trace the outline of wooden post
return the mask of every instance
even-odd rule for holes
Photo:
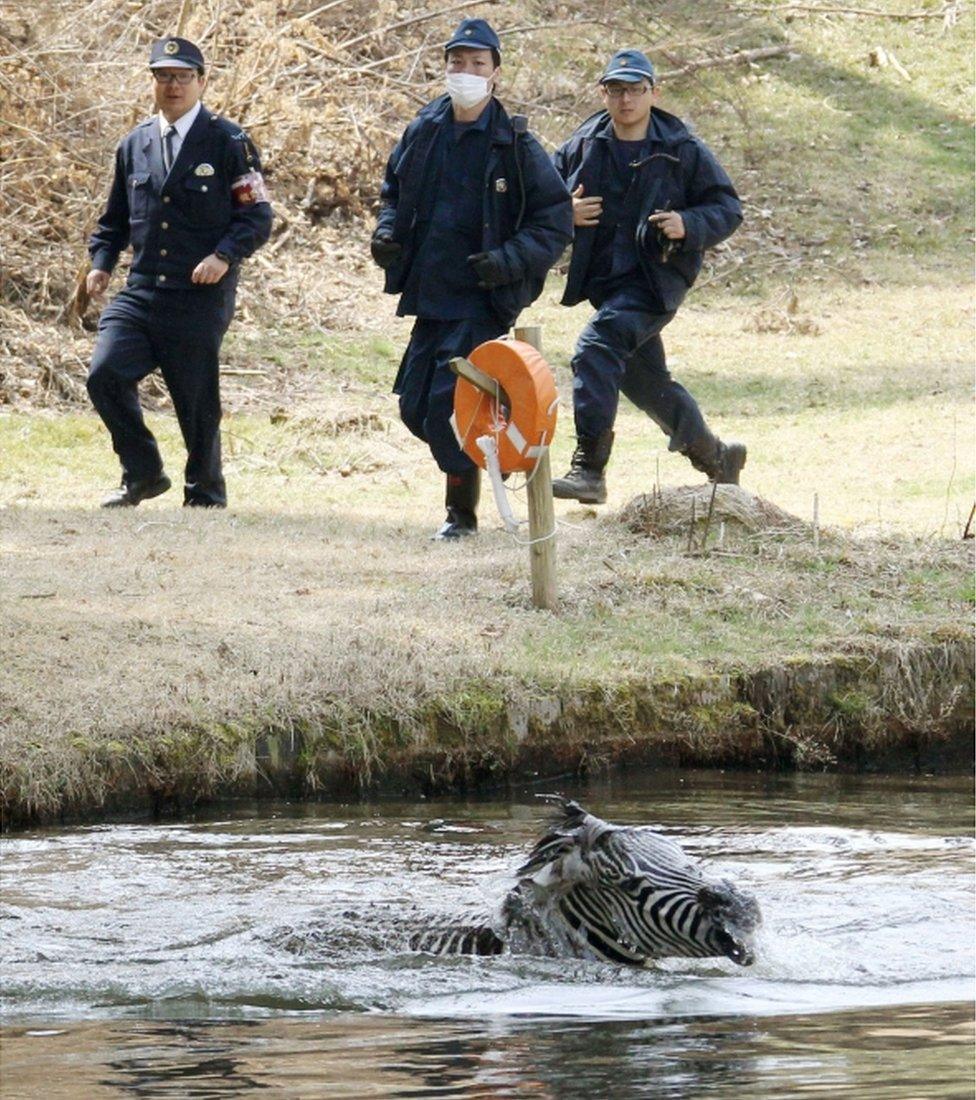
[[[544,447],[527,487],[530,543],[530,561],[533,607],[549,610],[557,610],[555,518],[552,490],[552,476],[548,442]],[[521,326],[514,329],[514,338],[529,344],[541,352],[541,326]]]

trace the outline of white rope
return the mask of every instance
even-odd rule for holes
[[[535,539],[525,540],[521,540],[513,536],[513,541],[520,546],[531,546],[537,543],[549,540],[555,537],[556,529],[554,528],[551,532]],[[556,528],[561,527],[576,531],[587,531],[588,528],[557,517],[555,521]],[[520,525],[524,525],[529,521],[520,521]]]
[[[480,436],[475,442],[485,457],[486,467],[496,505],[505,530],[515,544],[521,547],[527,547],[556,538],[557,528],[563,527],[576,531],[584,531],[588,528],[556,517],[554,530],[533,539],[518,538],[519,529],[528,525],[529,521],[516,519],[508,499],[508,494],[523,493],[537,472],[546,446],[546,433],[542,431],[539,444],[540,452],[532,469],[521,484],[510,485],[503,482],[498,452],[498,437],[502,431],[499,419],[493,419],[492,428],[493,434]]]
[[[475,442],[484,455],[493,493],[498,510],[507,532],[513,535],[517,533],[519,528],[519,521],[515,518],[509,503],[499,461],[497,441],[496,437],[491,435],[481,435]]]
[[[556,534],[555,528],[546,534],[534,539],[523,540],[518,538],[515,534],[510,532],[512,538],[516,545],[523,547],[529,547],[538,543],[544,542],[554,538]],[[522,521],[523,524],[528,521]]]

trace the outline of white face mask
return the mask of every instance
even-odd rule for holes
[[[447,73],[446,78],[446,90],[452,101],[456,106],[466,109],[474,106],[490,95],[489,79],[481,76],[464,73]]]

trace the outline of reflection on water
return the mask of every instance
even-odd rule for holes
[[[3,1045],[3,1100],[120,1097],[373,1097],[542,1098],[556,1100],[737,1097],[759,1100],[809,1096],[891,1100],[971,1096],[973,1019],[971,1006],[950,1004],[810,1016],[610,1022],[493,1018],[479,1025],[348,1015],[323,1020],[290,1019],[163,1024],[138,1021],[76,1025],[65,1032],[8,1028]]]
[[[464,912],[490,912],[537,833],[543,811],[528,793],[503,801],[237,807],[214,818],[168,825],[118,825],[23,834],[4,839],[0,942],[3,1014],[0,1097],[261,1096],[654,1097],[951,1097],[972,1095],[973,897],[972,793],[970,781],[679,774],[636,777],[579,791],[561,787],[609,820],[659,824],[694,855],[758,895],[765,917],[756,966],[744,971],[725,960],[674,959],[643,971],[581,961],[518,957],[436,959],[410,953],[403,927]]]

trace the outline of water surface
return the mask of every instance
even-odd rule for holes
[[[781,1097],[785,1096],[948,1097],[972,1095],[974,957],[972,784],[965,779],[878,779],[824,776],[773,777],[683,772],[617,779],[583,789],[550,782],[611,821],[658,825],[710,866],[757,895],[765,916],[754,967],[743,969],[723,959],[666,960],[645,972],[589,962],[513,956],[441,959],[409,952],[408,931],[468,912],[491,913],[547,813],[526,790],[497,800],[335,805],[247,805],[177,824],[112,825],[15,835],[4,840],[0,921],[3,1033],[0,1097],[127,1096]]]

